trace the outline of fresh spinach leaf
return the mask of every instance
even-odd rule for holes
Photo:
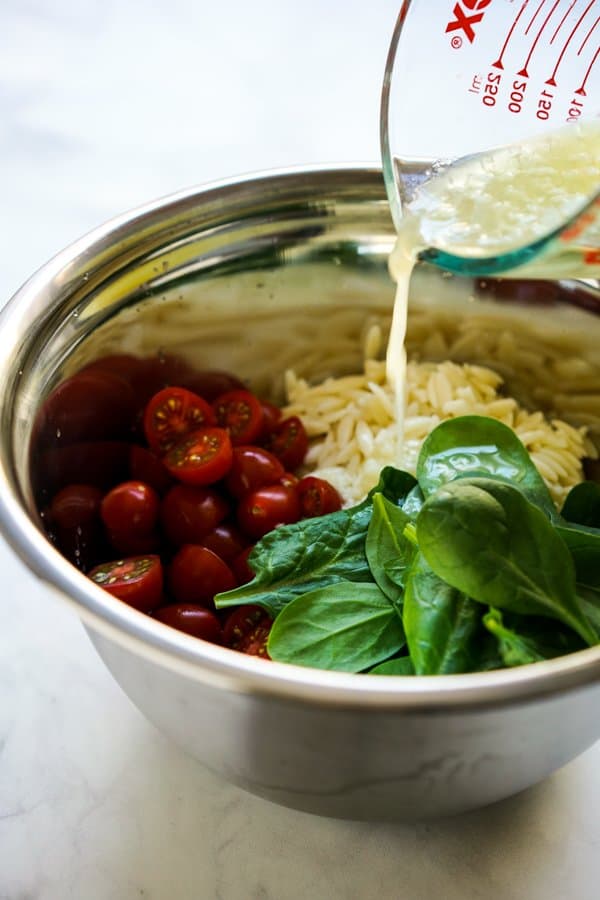
[[[483,622],[488,631],[496,637],[504,664],[509,667],[517,666],[554,658],[582,649],[585,645],[574,632],[559,625],[554,627],[546,620],[509,614],[505,621],[499,609],[491,609],[483,618]]]
[[[397,675],[406,676],[415,674],[414,668],[411,660],[409,656],[404,656],[385,661],[369,670],[368,674],[373,675]]]
[[[364,671],[396,654],[406,644],[400,618],[389,600],[375,584],[341,582],[308,593],[296,598],[285,607],[274,622],[268,641],[268,653],[273,660],[322,669],[352,672]]]
[[[577,584],[577,590],[578,598],[589,622],[595,630],[600,641],[600,587],[595,588],[580,584]]]
[[[400,606],[404,592],[405,574],[415,552],[415,547],[403,534],[404,528],[410,523],[410,519],[400,507],[396,506],[379,493],[375,493],[372,498],[373,511],[366,538],[366,555],[372,575],[380,588],[396,606]]]
[[[569,549],[575,568],[577,581],[590,586],[600,587],[600,530],[580,525],[570,523],[556,524],[556,531]]]
[[[422,554],[418,552],[409,571],[406,586],[403,613],[403,623],[410,654],[416,674],[446,674],[472,671],[478,669],[479,639],[482,613],[481,606],[439,578],[431,568]]]
[[[435,573],[446,582],[481,603],[523,614],[547,616],[564,622],[591,645],[597,643],[597,637],[587,620],[575,593],[575,571],[569,551],[544,513],[528,501],[520,491],[505,483],[486,478],[458,479],[444,486],[427,499],[417,519],[417,535],[420,549]]]
[[[496,420],[482,416],[462,416],[442,422],[429,435],[423,443],[417,465],[417,480],[426,497],[432,494],[441,486],[461,477],[490,477],[508,482],[519,489],[529,500],[553,519],[557,516],[556,508],[546,485],[531,459],[530,455],[511,428]]]
[[[222,608],[244,604],[257,604],[265,608],[273,618],[295,597],[342,580],[361,582],[373,581],[365,553],[366,536],[372,512],[372,500],[366,500],[357,506],[323,516],[276,528],[257,543],[247,562],[257,575],[251,582],[215,597],[215,606]]]
[[[416,518],[425,500],[424,495],[419,485],[417,483],[407,494],[400,504],[404,512],[413,520]]]
[[[561,511],[562,517],[571,523],[600,529],[600,484],[592,481],[586,481],[574,486],[569,493]]]
[[[372,499],[375,494],[382,494],[388,500],[396,505],[401,505],[405,499],[414,488],[418,486],[415,477],[409,473],[391,466],[386,466],[381,471],[378,483],[369,493],[369,499]]]

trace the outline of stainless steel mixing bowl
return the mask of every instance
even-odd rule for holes
[[[600,648],[518,669],[460,676],[391,678],[331,673],[266,662],[187,637],[133,610],[96,587],[58,554],[42,532],[32,497],[37,460],[29,456],[33,418],[43,398],[61,378],[102,354],[122,350],[143,355],[173,351],[206,367],[230,368],[261,390],[281,396],[283,368],[290,365],[310,377],[355,370],[361,363],[361,342],[368,324],[378,324],[385,336],[394,291],[385,264],[394,237],[380,171],[361,168],[325,168],[275,174],[187,191],[111,221],[60,254],[31,278],[6,307],[0,319],[1,444],[0,517],[3,534],[27,566],[72,605],[110,671],[139,709],[165,733],[209,768],[246,789],[278,803],[329,816],[380,820],[445,815],[490,803],[532,785],[591,745],[600,736]],[[409,340],[412,352],[486,361],[493,340],[514,349],[496,361],[512,387],[532,403],[597,428],[600,387],[600,324],[593,295],[552,286],[477,285],[448,280],[423,268],[414,285]],[[585,368],[585,391],[564,365],[571,356]],[[524,334],[542,362],[540,370],[518,340]]]

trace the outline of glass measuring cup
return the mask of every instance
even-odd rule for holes
[[[426,3],[421,0],[406,0],[401,9],[391,42],[383,84],[381,112],[381,140],[384,175],[396,228],[400,227],[403,206],[410,205],[418,186],[452,161],[483,152],[569,124],[600,117],[600,0],[521,0],[498,2],[471,0]],[[527,245],[501,257],[487,258],[441,252],[433,246],[420,255],[443,267],[469,274],[509,273],[512,268],[526,266],[528,276],[593,278],[600,275],[600,171],[597,186],[568,218]]]

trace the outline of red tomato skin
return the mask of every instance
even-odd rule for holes
[[[229,565],[247,546],[248,540],[242,533],[233,523],[224,522],[217,526],[202,539],[202,545],[213,551],[215,553]]]
[[[213,406],[217,424],[228,431],[233,445],[237,446],[254,443],[261,435],[264,425],[263,409],[260,400],[253,394],[246,390],[234,390],[221,395],[214,401]]]
[[[244,605],[233,610],[226,620],[223,630],[223,639],[225,646],[237,651],[267,659],[269,659],[266,647],[267,640],[272,626],[272,620],[261,606],[254,605]]]
[[[107,537],[111,545],[117,553],[123,556],[141,556],[155,554],[159,552],[161,548],[161,543],[159,534],[155,531],[150,531],[145,533],[141,533],[133,531],[107,530]]]
[[[281,408],[267,401],[261,401],[261,403],[263,414],[263,429],[261,435],[261,440],[265,440],[274,431],[281,420],[283,415]]]
[[[34,441],[38,446],[59,447],[81,442],[127,438],[133,424],[136,406],[136,398],[129,382],[116,374],[100,370],[96,371],[83,371],[65,380],[54,389],[41,407],[34,426]]]
[[[215,614],[206,608],[194,604],[176,603],[161,607],[153,612],[153,617],[162,623],[194,637],[216,644],[223,644],[223,635],[221,623]]]
[[[147,535],[153,530],[157,523],[159,511],[159,497],[152,487],[140,481],[128,481],[120,484],[111,489],[103,498],[100,510],[102,519],[108,531],[120,534],[133,533],[140,535]]]
[[[215,594],[233,589],[236,585],[236,580],[231,570],[222,559],[202,545],[183,545],[171,562],[169,574],[169,584],[171,592],[177,602],[195,604],[214,609],[213,599]]]
[[[159,455],[163,455],[187,436],[198,429],[216,424],[212,406],[201,397],[185,388],[175,387],[167,387],[155,394],[148,403],[144,412],[143,429],[150,448]]]
[[[206,427],[190,434],[180,442],[172,447],[164,457],[164,463],[167,469],[176,479],[185,484],[200,486],[214,484],[227,474],[231,466],[233,455],[231,442],[228,432],[224,429],[216,427]]]
[[[262,448],[250,445],[245,445],[233,448],[232,464],[225,482],[226,487],[230,494],[239,499],[249,492],[270,484],[275,484],[284,474],[283,466],[276,456]]]
[[[312,476],[306,476],[299,481],[296,487],[303,517],[316,517],[340,510],[342,506],[342,500],[337,490],[328,481]]]
[[[254,547],[254,543],[242,550],[241,552],[231,563],[231,567],[235,575],[239,585],[245,584],[250,582],[254,579],[255,575],[248,562],[248,558]]]
[[[129,450],[129,475],[131,480],[143,481],[149,485],[161,496],[165,494],[175,482],[158,456],[148,449],[134,443]]]
[[[185,381],[184,386],[198,394],[211,404],[222,394],[236,390],[244,389],[244,385],[242,381],[227,371],[209,369],[211,370],[199,370],[192,375]]]
[[[159,604],[162,596],[163,582],[163,574],[162,565],[159,557],[155,555],[139,556],[101,564],[88,573],[88,577],[105,590],[129,605],[143,612],[149,612]],[[120,573],[129,568],[137,567],[143,570],[129,580],[123,579]],[[115,580],[111,580],[110,569],[114,570]]]
[[[164,532],[171,544],[177,547],[187,544],[199,544],[230,514],[230,506],[221,494],[209,487],[196,487],[176,483],[165,496],[162,501],[160,513],[161,524]]]
[[[128,459],[130,446],[127,442],[113,441],[99,441],[95,442],[73,444],[65,447],[52,448],[40,453],[36,447],[32,447],[30,468],[35,492],[40,501],[72,483],[86,483],[106,491],[115,484],[126,479],[128,474]]]
[[[266,442],[266,448],[280,459],[285,468],[292,471],[300,466],[304,460],[308,449],[308,437],[303,424],[298,417],[294,416],[281,420]]]
[[[50,507],[50,515],[53,522],[58,528],[67,529],[85,525],[98,519],[103,495],[99,488],[88,484],[72,484],[63,488],[53,497]]]
[[[262,537],[279,525],[293,523],[299,520],[301,515],[300,506],[296,490],[292,487],[276,484],[261,488],[245,495],[240,501],[237,511],[238,522],[243,531],[254,539]]]

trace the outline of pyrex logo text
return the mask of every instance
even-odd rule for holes
[[[493,0],[464,0],[456,3],[453,10],[454,19],[446,26],[446,33],[461,30],[470,43],[474,43],[475,33],[473,26],[481,21],[484,15],[484,11],[490,4]]]

